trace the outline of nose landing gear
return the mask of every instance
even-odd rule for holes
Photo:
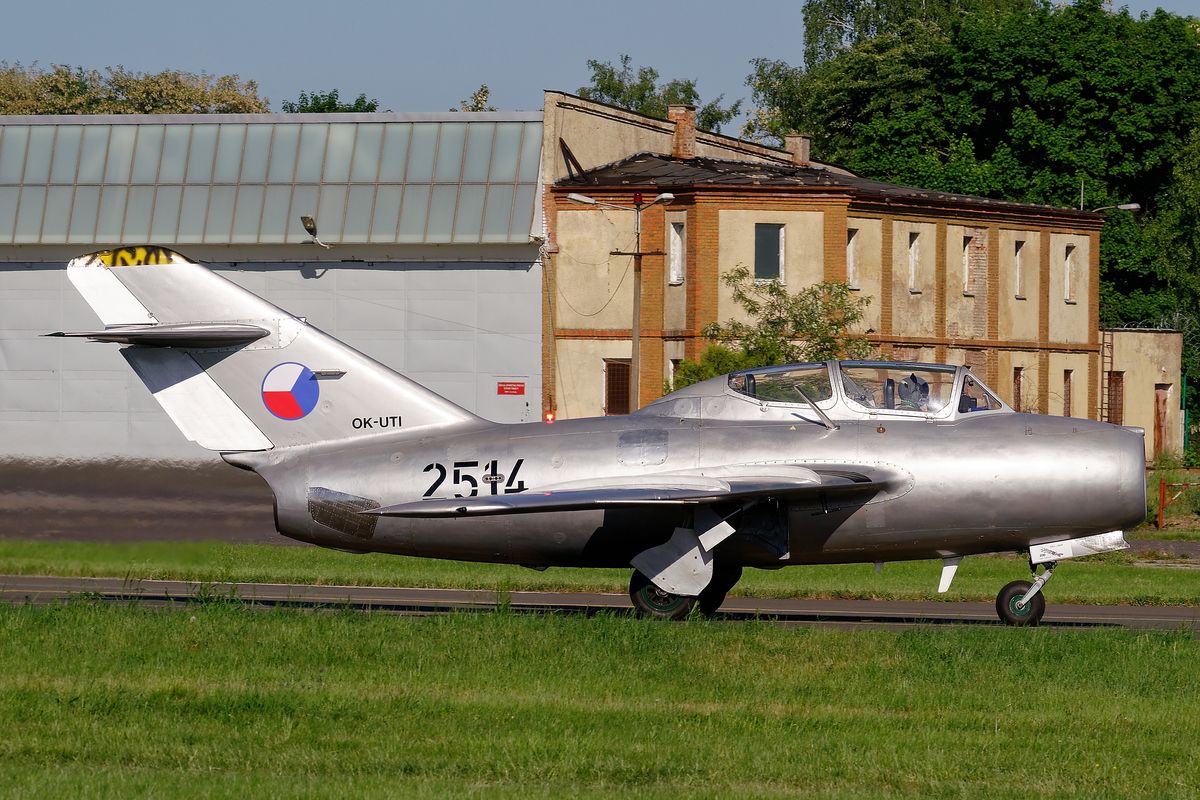
[[[1037,575],[1036,566],[1031,565],[1035,577],[1033,582],[1023,581],[1014,581],[1003,587],[997,595],[996,607],[999,618],[1006,624],[1016,626],[1038,626],[1045,612],[1046,602],[1041,590],[1052,577],[1056,562],[1044,563],[1044,570],[1041,575]]]

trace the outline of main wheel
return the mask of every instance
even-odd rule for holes
[[[1018,607],[1018,602],[1030,588],[1032,584],[1026,581],[1014,581],[1003,587],[997,595],[996,604],[997,613],[1004,623],[1015,626],[1037,626],[1041,620],[1045,612],[1046,605],[1044,597],[1040,592],[1036,595],[1023,607]]]
[[[712,617],[724,602],[728,593],[738,582],[742,576],[742,565],[734,565],[721,568],[715,568],[713,577],[708,586],[702,591],[697,599],[702,613],[706,616]]]
[[[636,612],[639,616],[663,619],[678,620],[687,617],[699,598],[673,594],[661,589],[640,572],[635,570],[631,579],[629,593]]]

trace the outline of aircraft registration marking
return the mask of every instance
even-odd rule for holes
[[[431,463],[422,470],[426,473],[434,472],[435,476],[432,483],[422,497],[432,497],[448,478],[452,478],[452,483],[455,488],[469,489],[469,493],[456,492],[454,497],[474,497],[479,495],[480,481],[487,485],[490,495],[521,493],[527,490],[524,481],[518,479],[518,473],[525,459],[517,458],[508,472],[506,482],[504,474],[499,472],[499,459],[494,459],[481,465],[480,461],[453,461],[450,466],[442,463]],[[483,474],[477,477],[476,472],[482,466],[484,470]]]

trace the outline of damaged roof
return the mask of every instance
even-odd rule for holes
[[[1098,215],[1088,212],[1042,205],[1018,203],[977,196],[950,193],[903,186],[867,179],[842,170],[834,170],[820,165],[802,166],[698,157],[687,159],[661,154],[641,152],[615,162],[584,171],[559,181],[559,186],[652,186],[664,188],[684,188],[711,186],[809,187],[842,190],[866,199],[922,204],[946,204],[979,206],[1026,213],[1034,212],[1073,216],[1085,219],[1099,219]]]

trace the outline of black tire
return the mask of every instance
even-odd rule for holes
[[[672,594],[661,589],[640,572],[635,570],[631,579],[629,593],[637,615],[643,617],[672,620],[682,620],[690,614],[698,599],[694,597]]]
[[[1032,584],[1027,581],[1014,581],[1003,587],[997,595],[996,604],[996,610],[1001,621],[1008,625],[1033,627],[1039,624],[1045,612],[1046,604],[1045,599],[1041,592],[1034,596],[1024,608],[1017,608],[1017,601],[1028,591]]]
[[[742,565],[736,565],[719,568],[714,565],[714,575],[709,585],[702,591],[697,599],[702,613],[706,616],[711,617],[716,613],[725,600],[728,593],[740,580],[742,576]]]

